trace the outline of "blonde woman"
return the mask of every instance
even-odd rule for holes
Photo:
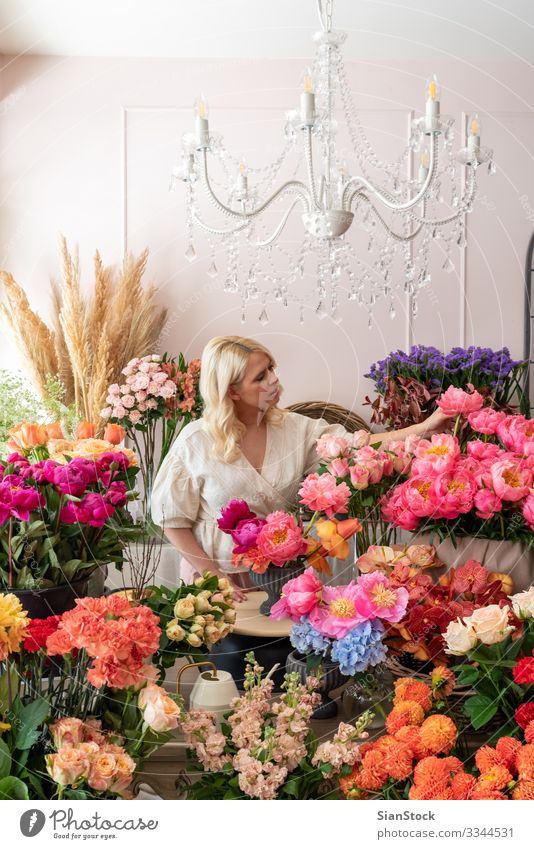
[[[232,539],[218,529],[217,521],[221,508],[234,498],[245,499],[252,510],[262,517],[275,510],[290,508],[296,506],[301,479],[319,465],[315,448],[317,438],[326,433],[344,435],[347,431],[341,426],[280,409],[278,404],[282,390],[276,371],[275,357],[264,345],[239,335],[213,338],[204,349],[201,362],[200,391],[205,404],[203,417],[189,424],[176,439],[155,480],[152,495],[152,514],[156,522],[163,523],[166,537],[182,555],[181,576],[187,580],[206,569],[232,579],[238,600],[244,597],[240,584],[244,583],[231,563]],[[428,434],[442,430],[448,420],[439,410],[421,424],[389,433],[373,434],[373,443],[405,438],[409,433]]]

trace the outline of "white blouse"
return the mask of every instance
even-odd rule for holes
[[[221,510],[231,499],[244,499],[256,514],[263,517],[273,511],[295,509],[298,503],[298,490],[303,477],[316,469],[319,462],[315,447],[317,439],[324,434],[347,435],[347,431],[339,424],[330,425],[323,419],[315,420],[293,412],[285,412],[281,424],[267,424],[265,457],[260,475],[243,454],[230,464],[215,459],[210,438],[203,426],[202,418],[192,422],[182,430],[172,446],[156,477],[152,492],[151,505],[153,520],[165,528],[191,528],[196,540],[209,559],[218,563],[219,567],[226,572],[246,571],[231,566],[232,538],[218,529],[217,521]]]

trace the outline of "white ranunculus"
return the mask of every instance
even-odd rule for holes
[[[515,594],[509,597],[511,601],[514,612],[518,618],[527,619],[534,617],[534,586],[531,586],[528,590]]]
[[[442,635],[447,646],[445,653],[458,656],[466,655],[476,644],[477,638],[472,628],[466,625],[459,619],[458,620],[450,622],[446,630]]]
[[[509,606],[500,607],[495,604],[476,609],[471,616],[466,618],[465,622],[468,627],[472,628],[477,638],[486,645],[492,645],[503,641],[515,628],[508,624],[510,610]]]

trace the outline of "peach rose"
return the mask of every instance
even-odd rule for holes
[[[89,761],[87,755],[74,746],[62,747],[57,753],[45,757],[47,770],[53,781],[62,786],[73,785],[78,782],[87,777],[89,766]]]
[[[492,645],[503,641],[511,632],[515,630],[515,627],[508,624],[509,618],[510,608],[506,606],[502,608],[495,604],[476,609],[469,617],[465,618],[465,625],[472,629],[479,640],[486,645]]]
[[[143,718],[146,725],[156,732],[166,732],[177,727],[180,714],[180,709],[174,700],[170,698],[162,687],[151,684],[141,690],[138,696],[138,706],[143,714]]]
[[[82,720],[74,717],[64,717],[48,727],[55,747],[58,750],[64,747],[76,745],[82,742],[84,735],[84,724]]]
[[[117,774],[117,766],[115,753],[107,752],[103,752],[93,757],[87,781],[90,787],[100,792],[108,790],[114,779]]]
[[[121,426],[117,424],[109,423],[106,427],[104,433],[104,440],[106,440],[114,445],[117,445],[125,439],[126,433],[125,429]]]
[[[87,439],[91,439],[95,437],[96,432],[96,428],[95,424],[86,420],[83,420],[78,423],[75,435],[77,440]]]
[[[64,436],[60,422],[53,422],[45,425],[45,429],[47,437],[47,440],[52,439],[63,439]]]

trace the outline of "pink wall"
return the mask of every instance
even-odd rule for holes
[[[434,70],[442,81],[444,110],[456,117],[456,126],[461,127],[462,111],[483,113],[485,142],[494,148],[499,173],[493,177],[480,176],[480,200],[468,220],[468,242],[464,252],[456,249],[454,274],[443,273],[438,251],[430,290],[421,296],[419,316],[411,326],[401,306],[396,321],[388,319],[386,305],[376,309],[374,326],[369,332],[365,311],[343,300],[343,321],[339,326],[326,319],[321,323],[310,313],[300,326],[297,311],[274,304],[269,310],[271,322],[263,328],[257,321],[258,307],[241,323],[240,301],[221,292],[222,278],[213,282],[205,275],[210,258],[202,254],[191,266],[184,258],[184,196],[168,192],[170,170],[176,160],[179,137],[192,126],[192,100],[198,91],[207,93],[212,108],[211,126],[221,131],[237,156],[244,153],[253,166],[265,164],[282,144],[283,111],[295,107],[303,61],[254,60],[102,59],[28,56],[3,58],[0,174],[1,214],[0,262],[26,289],[32,302],[45,317],[49,308],[48,279],[58,273],[56,241],[59,232],[80,246],[82,265],[89,280],[94,249],[98,248],[107,263],[119,262],[125,247],[136,252],[150,246],[149,278],[161,286],[161,301],[169,307],[172,322],[163,348],[197,356],[210,336],[237,332],[263,339],[276,352],[288,402],[316,399],[331,400],[359,410],[369,386],[363,376],[370,363],[394,348],[416,341],[446,347],[458,344],[508,345],[515,356],[522,354],[524,254],[534,223],[533,111],[534,70],[522,63],[471,66],[455,59],[439,62],[432,68],[415,62],[349,63],[347,69],[355,98],[374,141],[390,157],[405,145],[410,109],[422,107],[424,80]],[[10,341],[3,336],[0,342],[0,367],[17,363]]]

